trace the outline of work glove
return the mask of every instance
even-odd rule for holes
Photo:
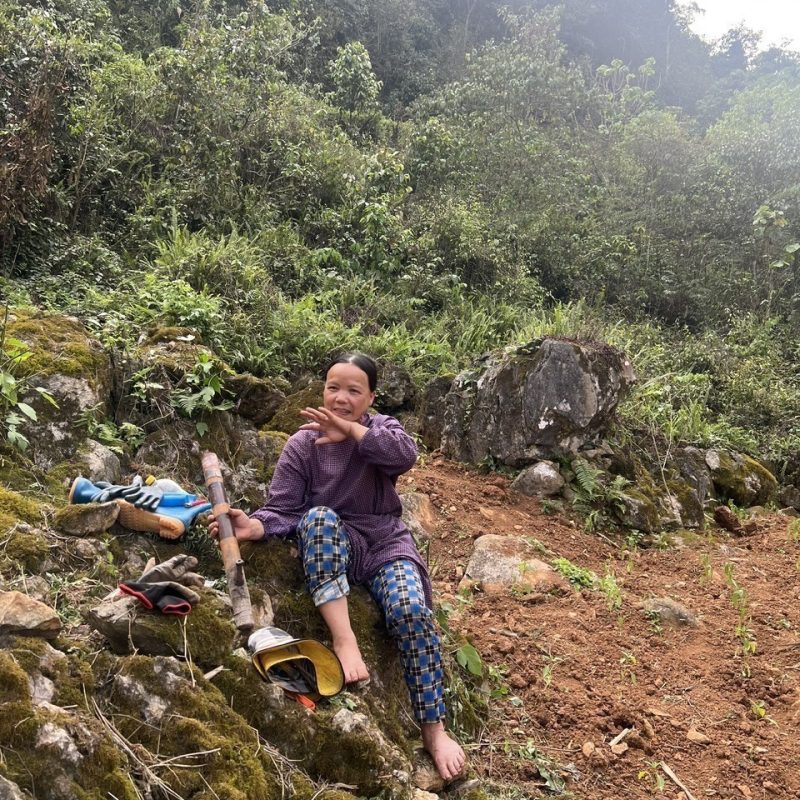
[[[120,493],[119,497],[131,503],[137,508],[154,512],[160,503],[164,493],[162,489],[158,486],[156,482],[150,485],[145,485],[140,475],[136,475],[133,479],[131,483],[124,491]]]
[[[190,613],[193,606],[199,602],[200,597],[197,593],[185,586],[174,581],[150,582],[140,582],[126,581],[119,584],[119,590],[124,594],[135,597],[149,610],[155,609],[164,614],[179,615],[184,616]]]
[[[203,577],[197,573],[192,571],[198,564],[197,558],[187,554],[179,554],[159,564],[155,564],[155,559],[151,558],[146,564],[143,572],[138,581],[148,583],[153,582],[174,581],[187,586],[195,586],[202,587],[205,581]]]
[[[199,595],[188,586],[203,586],[204,578],[191,570],[199,563],[195,557],[185,554],[179,554],[157,565],[153,557],[148,561],[140,578],[136,581],[125,581],[120,583],[118,588],[124,594],[135,597],[149,610],[157,610],[164,614],[179,615],[186,616],[200,599]]]
[[[121,498],[126,491],[131,487],[127,485],[115,485],[105,481],[98,481],[93,484],[100,491],[92,495],[88,502],[102,503]],[[80,502],[87,502],[87,500],[83,500]],[[91,489],[91,484],[87,484],[89,485]]]

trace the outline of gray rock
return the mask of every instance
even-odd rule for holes
[[[782,488],[779,495],[779,501],[782,506],[792,508],[796,510],[800,510],[800,488],[794,485],[790,485]]]
[[[473,553],[466,568],[462,584],[466,586],[477,584],[486,592],[497,592],[513,586],[526,591],[544,593],[569,591],[569,584],[562,576],[545,563],[528,555],[525,545],[517,538],[486,534],[476,540]]]
[[[30,440],[32,458],[40,469],[49,469],[56,464],[74,457],[85,441],[85,429],[77,423],[85,413],[98,406],[102,406],[106,400],[106,389],[105,385],[97,386],[88,379],[56,374],[35,380],[31,384],[48,392],[58,404],[58,412],[54,415],[51,408],[47,406],[38,393],[29,393],[24,399],[36,409],[42,423],[25,429]]]
[[[614,512],[623,526],[647,533],[653,533],[661,529],[661,516],[655,504],[649,498],[634,487],[628,487],[620,495],[618,503],[614,506]]]
[[[0,800],[25,800],[26,797],[30,797],[29,795],[23,794],[22,790],[14,783],[1,776],[0,777]]]
[[[55,638],[61,630],[61,623],[57,613],[52,608],[17,591],[0,592],[0,634],[14,634],[24,636],[39,636],[45,638]]]
[[[549,461],[540,461],[520,473],[511,484],[511,489],[525,495],[533,497],[548,497],[558,494],[566,482],[555,464]]]
[[[672,453],[671,462],[678,470],[681,476],[694,490],[701,504],[709,497],[713,495],[713,483],[710,470],[706,462],[706,455],[704,451],[694,447],[685,447],[677,449]]]
[[[101,443],[91,439],[86,441],[80,451],[80,456],[86,467],[86,477],[92,481],[106,481],[113,484],[119,483],[121,472],[120,458],[111,450]]]
[[[54,519],[54,524],[57,529],[66,534],[79,537],[93,536],[109,530],[116,521],[119,514],[119,507],[115,500],[107,503],[92,503],[68,505],[58,511]]]
[[[48,721],[39,730],[36,742],[36,749],[46,749],[52,751],[59,761],[76,766],[82,761],[83,757],[74,739],[66,729]]]
[[[412,405],[416,394],[414,385],[409,373],[404,367],[394,364],[386,364],[380,369],[375,405],[378,410],[384,413],[393,413],[401,409],[407,409]]]
[[[543,338],[521,347],[485,356],[472,370],[459,374],[447,396],[442,446],[445,455],[464,462],[479,463],[488,459],[519,467],[538,459],[554,458],[575,452],[605,428],[634,377],[630,363],[623,354],[605,345]]]
[[[160,725],[170,705],[166,699],[154,693],[151,689],[147,689],[141,682],[127,675],[117,674],[114,679],[114,691],[126,702],[137,707],[144,721],[152,725]]]
[[[135,598],[126,596],[109,598],[88,612],[87,619],[90,626],[106,637],[112,650],[121,654],[136,650],[145,655],[184,657],[187,643],[192,659],[198,664],[216,666],[233,648],[235,631],[229,610],[221,597],[215,593],[204,590],[200,603],[210,605],[218,628],[208,642],[204,640],[208,635],[197,628],[196,612],[186,617],[185,641],[181,620],[143,609]],[[205,647],[201,646],[200,641],[205,641]]]
[[[453,384],[454,376],[449,375],[436,377],[428,383],[424,389],[419,411],[420,423],[419,434],[423,444],[429,450],[436,450],[440,448],[442,443],[442,436],[445,420],[445,398]]]
[[[724,450],[707,450],[706,455],[706,463],[710,470],[715,489],[719,497],[733,500],[738,506],[747,507],[757,504],[762,505],[767,503],[775,496],[778,487],[776,477],[759,462],[745,454]]]
[[[643,602],[641,606],[646,613],[657,617],[663,626],[678,627],[684,626],[695,627],[699,625],[696,615],[684,606],[668,597],[652,598]]]
[[[429,497],[425,494],[417,492],[407,492],[400,495],[403,508],[402,519],[414,538],[418,545],[428,542],[435,528],[436,522],[435,510]]]
[[[19,579],[15,580],[8,588],[10,589],[15,588],[23,593],[32,599],[45,603],[48,599],[50,595],[50,585],[48,581],[40,575],[22,575]]]
[[[445,785],[444,780],[439,774],[429,754],[422,748],[416,748],[413,754],[412,763],[413,770],[412,777],[412,782],[415,788],[414,800],[424,800],[431,797],[438,797],[435,793],[441,791]]]

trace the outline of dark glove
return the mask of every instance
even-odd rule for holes
[[[186,586],[195,586],[202,587],[205,581],[202,576],[192,571],[198,564],[197,558],[187,554],[179,554],[159,564],[155,565],[155,559],[151,558],[146,565],[144,570],[137,583],[155,583],[167,581],[174,581]]]
[[[120,495],[121,498],[131,503],[137,508],[143,509],[149,511],[155,511],[160,503],[164,493],[155,483],[151,485],[144,485],[141,476],[136,475],[133,479],[131,485],[124,490]]]
[[[127,485],[115,485],[105,481],[98,481],[93,485],[101,491],[91,496],[89,502],[101,503],[122,497],[124,492],[131,488]],[[86,499],[81,502],[87,502]]]
[[[119,584],[119,589],[122,593],[137,598],[148,610],[156,609],[164,614],[179,615],[184,616],[190,613],[192,607],[200,601],[200,596],[192,590],[174,581],[150,582],[140,582],[127,581]]]

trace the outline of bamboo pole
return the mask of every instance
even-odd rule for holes
[[[220,465],[216,453],[204,451],[201,460],[205,483],[212,506],[212,512],[219,525],[219,545],[224,565],[229,596],[231,600],[234,620],[237,629],[243,634],[249,633],[254,627],[250,597],[244,573],[244,564],[228,513],[230,509],[224,487]]]

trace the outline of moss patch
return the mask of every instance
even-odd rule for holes
[[[305,407],[317,407],[322,403],[323,381],[314,381],[307,387],[299,392],[287,396],[265,427],[270,430],[280,431],[290,435],[296,432],[305,419],[298,413]]]
[[[120,714],[116,721],[122,733],[133,742],[164,758],[179,756],[192,752],[211,751],[196,759],[198,769],[166,771],[162,776],[176,792],[184,797],[223,797],[235,800],[276,800],[282,796],[275,766],[258,746],[256,732],[228,706],[222,694],[197,673],[193,675],[187,666],[167,659],[151,659],[134,655],[121,661],[121,673],[138,681],[148,694],[164,698],[169,704],[169,723],[163,726],[141,725],[141,710],[134,702],[115,695],[114,701]],[[167,670],[173,677],[165,682]]]
[[[23,376],[49,376],[55,374],[93,379],[95,384],[101,376],[106,376],[109,369],[109,362],[99,343],[90,339],[86,330],[80,322],[60,315],[29,314],[15,309],[15,319],[8,322],[7,334],[22,341],[30,348],[32,355],[19,366],[19,374]]]
[[[49,553],[49,546],[46,538],[41,533],[33,531],[32,532],[12,531],[5,548],[5,555],[14,562],[22,569],[30,573],[37,573]],[[2,522],[0,522],[0,528],[2,528]]]
[[[275,467],[282,450],[289,438],[289,434],[280,431],[266,430],[261,430],[259,434],[260,439],[268,445],[268,455],[264,462],[261,470],[258,476],[268,483],[273,476]]]
[[[731,499],[739,506],[763,505],[769,502],[774,496],[777,489],[777,481],[773,474],[757,461],[747,455],[721,450],[717,452],[719,464],[711,470],[714,487],[724,499]]]
[[[4,775],[35,796],[40,796],[44,781],[59,779],[78,800],[100,800],[107,797],[110,790],[120,800],[135,800],[138,796],[127,774],[128,767],[123,755],[104,740],[105,736],[96,721],[84,715],[56,712],[35,708],[30,701],[26,665],[32,670],[39,668],[43,643],[35,639],[19,639],[13,651],[0,652],[0,737],[4,750]],[[81,757],[77,764],[62,763],[51,749],[36,746],[40,731],[47,724],[56,726],[76,741],[80,740]],[[53,661],[56,669],[70,670],[69,661]],[[67,703],[71,698],[69,693],[64,693]],[[56,675],[58,681],[64,677]]]
[[[12,516],[22,521],[33,524],[41,522],[43,518],[43,509],[40,504],[14,491],[0,486],[0,513],[4,513]]]
[[[148,638],[153,638],[165,643],[176,655],[183,655],[187,646],[192,662],[209,667],[219,665],[232,650],[236,633],[230,613],[223,605],[220,599],[208,590],[199,589],[201,600],[187,617],[181,618],[143,610],[137,613],[136,626],[147,634]]]

